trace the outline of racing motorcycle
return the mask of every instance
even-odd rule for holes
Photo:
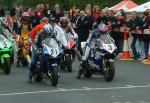
[[[4,35],[5,38],[9,41],[10,41],[12,45],[12,48],[14,51],[15,47],[13,38],[12,34],[13,35],[11,28],[9,28],[5,22],[6,17],[5,19],[5,17],[0,17],[0,31],[2,35]],[[14,52],[12,52],[11,56],[10,54],[11,58],[10,56],[11,64],[13,64],[14,60]]]
[[[117,48],[114,41],[111,37],[108,32],[104,32],[106,33],[101,34],[99,38],[96,39],[95,48],[92,48],[90,51],[90,53],[87,63],[86,62],[84,69],[80,64],[79,68],[81,69],[82,68],[83,70],[83,75],[85,78],[89,78],[93,75],[91,74],[102,75],[103,75],[106,81],[112,81],[114,77],[115,73],[115,70],[114,59],[117,55]],[[82,42],[81,45],[82,48],[85,53],[85,47],[86,43],[84,42]]]
[[[0,32],[0,67],[4,72],[5,74],[9,74],[11,70],[11,63],[13,59],[13,44],[7,37],[3,32]]]
[[[32,43],[27,40],[30,38],[27,38],[25,39],[19,36],[18,36],[16,40],[18,43],[19,47],[18,54],[17,55],[19,60],[18,61],[18,65],[19,67],[20,61],[23,66],[25,66],[31,62],[31,58],[30,60],[31,55],[30,48],[32,44]]]
[[[31,52],[33,48],[36,52],[37,58],[38,56],[36,64],[34,65],[36,65],[34,70],[36,70],[33,73],[33,77],[35,81],[40,81],[44,78],[48,77],[48,78],[51,82],[52,86],[57,86],[59,78],[58,61],[59,63],[60,56],[62,51],[61,51],[59,46],[57,42],[54,38],[46,38],[46,39],[42,41],[42,45],[43,47],[42,49],[38,49],[34,46],[31,46]],[[40,64],[43,62],[41,62],[44,58],[44,62],[45,64]],[[44,67],[42,66],[44,65]],[[41,69],[42,67],[42,71]]]
[[[72,72],[72,64],[75,57],[75,53],[74,49],[75,45],[75,41],[73,35],[69,33],[66,33],[66,38],[68,42],[68,45],[69,49],[65,49],[63,52],[62,59],[61,60],[61,64],[60,62],[61,66],[61,69],[67,69],[68,72]]]

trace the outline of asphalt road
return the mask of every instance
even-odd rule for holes
[[[28,72],[27,68],[24,67],[16,68],[14,64],[11,72],[10,75],[5,75],[1,70],[0,73],[0,103],[150,103],[150,65],[144,65],[142,64],[138,61],[117,61],[115,62],[116,70],[116,74],[114,80],[111,82],[106,82],[102,76],[94,75],[93,75],[91,79],[85,79],[77,80],[76,77],[77,72],[78,68],[78,62],[76,61],[73,65],[73,71],[72,73],[68,73],[64,71],[60,71],[60,79],[59,83],[57,87],[52,87],[51,83],[47,80],[45,80],[39,83],[33,82],[32,84],[28,84],[27,79]]]

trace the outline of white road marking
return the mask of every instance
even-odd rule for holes
[[[127,89],[142,88],[150,88],[150,85],[144,85],[142,86],[131,86],[117,87],[103,88],[86,88],[76,89],[72,88],[74,89],[70,89],[58,88],[57,90],[53,90],[41,91],[25,92],[20,92],[12,93],[0,94],[0,96],[7,96],[20,95],[33,94],[48,93],[64,92],[68,92],[79,91],[88,91],[103,90],[114,90],[123,89]]]
[[[128,87],[134,87],[131,85],[125,85]]]
[[[86,90],[88,90],[92,88],[84,87],[82,88]]]
[[[86,94],[79,94],[80,96],[84,96]]]

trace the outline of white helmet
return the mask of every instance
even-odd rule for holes
[[[98,28],[99,32],[107,32],[108,31],[108,27],[103,23],[100,23],[97,28]]]
[[[49,33],[48,34],[52,32],[52,26],[49,24],[45,24],[44,29],[45,33]]]

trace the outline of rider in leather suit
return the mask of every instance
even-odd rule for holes
[[[85,68],[85,65],[87,61],[90,54],[90,51],[93,47],[94,49],[96,45],[96,41],[98,37],[99,38],[101,34],[106,32],[108,29],[105,24],[102,23],[97,26],[97,29],[94,30],[90,32],[90,33],[85,45],[85,52],[82,57],[80,64],[81,64],[81,68],[79,70],[77,75],[77,79],[80,79],[81,76],[83,71],[83,68]]]

